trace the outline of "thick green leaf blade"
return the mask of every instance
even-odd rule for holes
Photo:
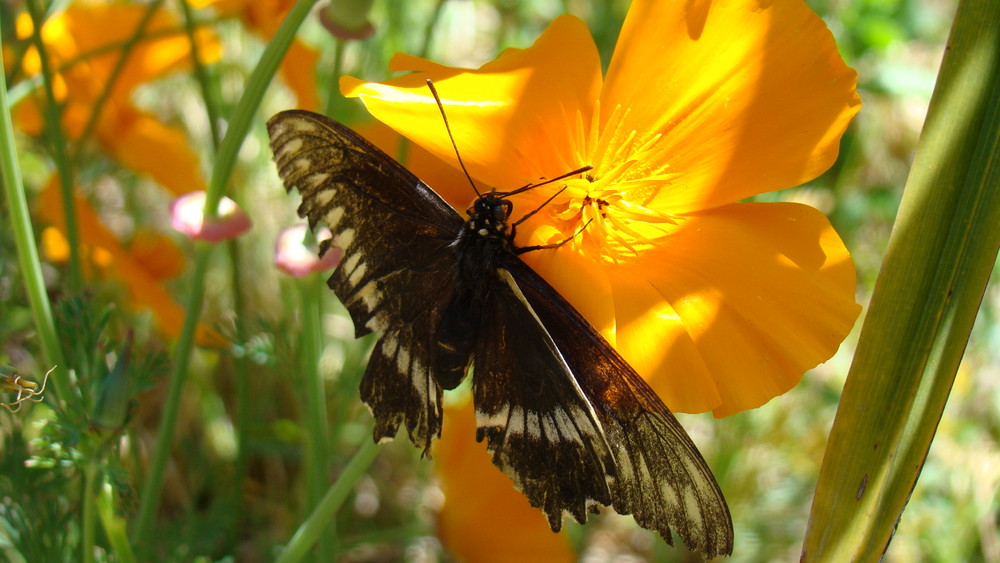
[[[877,560],[884,553],[918,477],[948,397],[1000,245],[1000,25],[1000,3],[995,0],[961,0],[927,118],[897,218],[824,457],[803,549],[803,561]]]

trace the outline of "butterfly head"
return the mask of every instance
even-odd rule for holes
[[[467,223],[470,232],[481,237],[510,240],[513,235],[508,229],[508,221],[513,209],[513,204],[508,200],[503,198],[505,194],[498,193],[494,190],[488,193],[481,194],[467,211],[469,218]]]

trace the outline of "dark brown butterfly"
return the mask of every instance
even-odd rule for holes
[[[672,527],[688,547],[707,557],[732,553],[733,533],[729,509],[709,468],[687,434],[649,386],[566,300],[517,256],[530,249],[515,246],[510,192],[481,193],[464,218],[430,188],[393,159],[343,125],[315,113],[295,110],[278,113],[267,124],[279,174],[287,189],[298,188],[303,200],[298,212],[312,224],[326,223],[344,255],[328,282],[350,313],[358,336],[380,331],[361,384],[361,397],[374,413],[376,440],[392,439],[402,423],[414,444],[428,453],[433,438],[441,434],[442,391],[453,389],[471,372],[478,441],[486,439],[493,461],[546,516],[553,530],[560,530],[564,511],[581,523],[602,504],[634,517],[640,526],[657,531],[672,546]]]

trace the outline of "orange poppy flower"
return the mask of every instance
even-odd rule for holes
[[[132,47],[95,124],[94,136],[104,152],[128,169],[150,177],[176,194],[205,188],[205,183],[197,156],[183,132],[160,121],[153,115],[134,106],[130,98],[136,86],[191,66],[190,43],[179,21],[167,11],[157,10],[148,22],[144,38]],[[73,140],[81,135],[121,56],[123,43],[132,38],[147,8],[139,4],[113,2],[109,3],[73,3],[46,21],[41,32],[54,74],[55,93],[63,105],[62,128]],[[42,106],[45,102],[40,90],[16,106],[15,115],[17,126],[31,135],[40,134],[43,127]],[[206,62],[218,59],[220,50],[216,36],[206,31],[196,33],[201,56]],[[31,76],[42,72],[38,53],[32,47],[24,56],[24,71]],[[33,34],[32,21],[26,13],[17,19],[17,36],[23,39]]]
[[[85,198],[76,196],[75,211],[78,222],[82,253],[91,269],[88,275],[111,275],[121,281],[127,292],[130,306],[135,309],[148,309],[154,313],[157,328],[164,336],[174,339],[179,337],[183,325],[184,310],[162,284],[181,275],[185,264],[185,258],[181,250],[166,236],[146,231],[139,232],[127,247],[105,226],[96,212]],[[55,262],[65,262],[69,255],[68,243],[65,238],[65,219],[56,176],[52,176],[36,202],[40,218],[51,225],[42,232],[42,248],[48,258]],[[196,332],[196,341],[202,346],[219,348],[227,345],[227,339],[209,326],[199,323]]]
[[[570,15],[557,18],[530,48],[505,50],[497,59],[474,70],[448,67],[411,56],[396,55],[390,70],[415,72],[379,84],[344,76],[340,86],[345,95],[361,98],[373,115],[444,160],[457,163],[439,113],[425,80],[434,80],[465,163],[477,181],[504,191],[588,165],[594,168],[581,177],[512,196],[516,212],[526,214],[555,198],[518,228],[518,245],[542,245],[573,238],[559,249],[526,253],[523,258],[589,319],[676,412],[713,411],[717,417],[756,407],[796,385],[804,372],[832,356],[861,311],[854,298],[855,270],[848,252],[826,218],[814,208],[793,203],[740,203],[746,197],[801,184],[816,177],[835,161],[842,132],[860,107],[855,72],[844,64],[823,21],[800,0],[678,3],[641,0],[632,3],[606,77],[586,25]],[[436,185],[435,189],[458,209],[465,209],[475,196],[466,183]]]

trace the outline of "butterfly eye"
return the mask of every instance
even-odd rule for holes
[[[493,206],[491,210],[493,220],[499,223],[504,223],[509,217],[512,211],[512,203],[507,200],[500,200],[498,205]]]
[[[513,210],[513,205],[511,201],[507,200],[503,200],[504,218],[505,220],[510,217]]]

